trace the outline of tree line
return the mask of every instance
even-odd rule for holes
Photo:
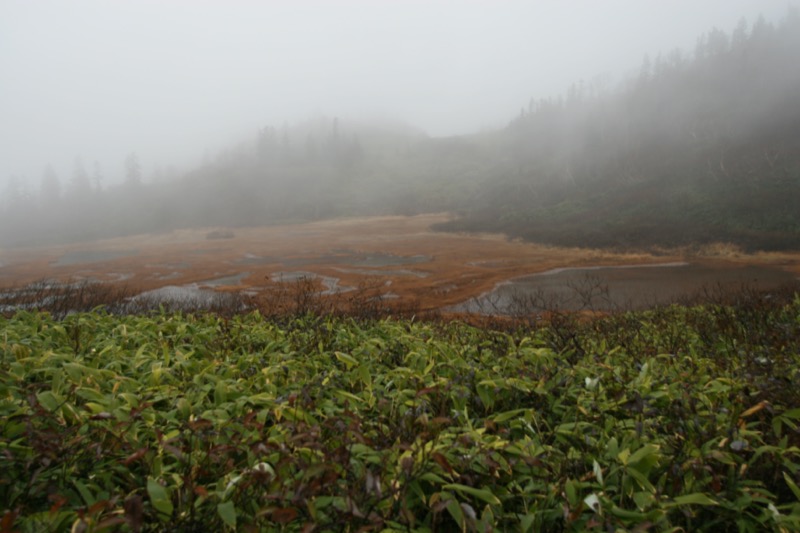
[[[791,200],[800,192],[800,66],[800,12],[793,8],[777,25],[760,18],[750,26],[744,19],[730,34],[717,28],[700,37],[693,52],[678,50],[644,60],[637,74],[613,92],[578,82],[561,97],[531,101],[497,138],[504,161],[464,204],[462,219],[447,226],[451,229],[491,229],[528,239],[566,245],[636,247],[644,245],[674,246],[715,241],[730,241],[748,248],[800,248],[800,212]]]
[[[91,173],[77,159],[70,182],[62,183],[51,169],[45,169],[39,192],[26,191],[13,181],[7,186],[0,209],[0,244],[43,243],[202,226],[234,226],[282,223],[349,215],[404,214],[447,210],[461,215],[442,229],[496,231],[531,240],[582,246],[679,246],[697,242],[730,241],[751,248],[800,247],[800,214],[791,199],[800,195],[800,55],[800,13],[793,8],[776,24],[760,18],[751,24],[743,20],[730,32],[715,28],[699,38],[693,51],[677,50],[644,59],[636,74],[614,88],[598,82],[577,82],[560,96],[528,101],[504,129],[457,137],[431,138],[412,127],[397,123],[363,123],[321,116],[299,123],[260,127],[251,138],[220,151],[218,156],[172,179],[144,182],[138,158],[132,153],[124,163],[126,180],[120,185],[103,187],[102,174],[96,164]]]

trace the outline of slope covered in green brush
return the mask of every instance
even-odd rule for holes
[[[734,306],[679,307],[624,314],[586,323],[561,315],[548,326],[508,333],[463,325],[390,320],[370,321],[311,316],[268,320],[256,314],[227,318],[173,314],[117,317],[101,313],[73,314],[59,321],[46,314],[20,313],[0,320],[0,497],[6,508],[0,522],[4,531],[419,531],[577,531],[588,530],[787,531],[800,529],[800,399],[797,388],[800,347],[800,299],[743,298]]]

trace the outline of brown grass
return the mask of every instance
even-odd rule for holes
[[[157,235],[142,235],[55,247],[5,250],[0,253],[0,287],[19,286],[45,279],[62,280],[86,279],[124,283],[131,291],[143,291],[170,285],[183,285],[247,272],[240,285],[216,288],[223,292],[252,290],[256,299],[263,299],[275,286],[270,277],[277,272],[301,271],[339,279],[339,286],[356,288],[340,295],[345,299],[359,295],[369,301],[375,298],[388,305],[431,311],[462,302],[490,290],[501,281],[558,267],[575,266],[659,263],[684,260],[685,256],[679,250],[666,255],[646,253],[616,253],[592,249],[560,248],[510,240],[498,234],[465,234],[434,232],[429,229],[432,224],[447,220],[447,214],[429,214],[409,217],[397,216],[351,218],[303,224],[234,229],[229,239],[207,240],[209,229],[185,229]],[[773,264],[800,274],[800,254],[773,254],[745,255],[732,246],[720,244],[706,247],[691,258],[692,262]],[[348,254],[391,254],[395,256],[429,255],[430,261],[383,267],[366,267],[343,264],[336,259]],[[55,263],[66,253],[132,250],[138,253],[116,259],[59,266]],[[241,264],[247,253],[265,259],[259,264]]]

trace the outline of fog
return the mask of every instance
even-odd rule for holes
[[[613,86],[637,70],[644,56],[679,48],[691,51],[697,37],[715,27],[730,31],[741,17],[753,22],[760,14],[774,20],[788,8],[786,0],[564,1],[293,1],[249,2],[195,1],[3,0],[0,4],[0,186],[11,178],[36,191],[48,164],[62,182],[69,181],[77,158],[107,186],[123,181],[126,156],[137,153],[145,182],[193,169],[229,145],[252,138],[261,127],[295,123],[319,116],[402,121],[435,136],[451,136],[504,126],[530,100],[562,94],[571,83],[584,80],[598,86]]]

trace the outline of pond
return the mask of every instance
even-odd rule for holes
[[[581,310],[612,310],[641,309],[699,297],[746,289],[771,289],[797,281],[796,275],[779,269],[760,266],[724,267],[685,263],[665,263],[653,265],[602,267],[561,268],[518,278],[499,284],[491,291],[451,308],[452,311],[486,314],[513,315],[548,310],[576,311]]]
[[[339,285],[340,281],[339,278],[328,276],[319,275],[312,272],[302,271],[286,271],[273,273],[270,278],[273,282],[280,283],[301,283],[306,280],[319,280],[326,289],[318,293],[326,296],[331,295],[335,295],[355,290],[355,287],[348,287]]]
[[[197,284],[206,287],[211,287],[234,286],[241,285],[243,279],[249,276],[251,272],[241,272],[236,274],[202,281]]]
[[[201,288],[197,283],[179,286],[166,286],[141,293],[127,300],[121,307],[122,312],[140,312],[146,309],[156,308],[161,305],[174,310],[183,310],[189,312],[217,307],[230,309],[238,306],[242,311],[246,310],[243,303],[236,294],[215,292],[214,290]]]

